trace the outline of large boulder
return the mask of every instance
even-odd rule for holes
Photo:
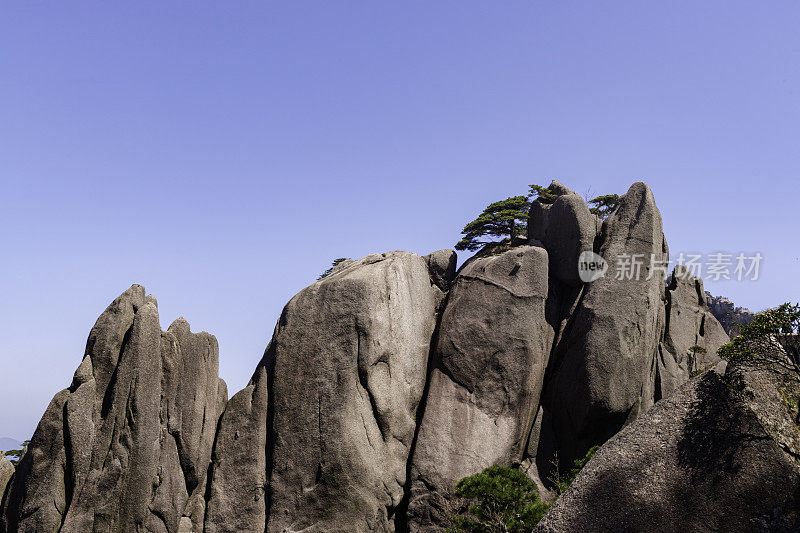
[[[443,249],[431,253],[423,257],[429,269],[431,280],[437,287],[443,291],[447,291],[455,276],[457,263],[457,253],[453,250],[447,249]]]
[[[793,413],[786,405],[787,385],[768,373],[749,373],[737,379],[734,373],[721,377],[714,372],[707,372],[684,385],[606,443],[585,466],[571,486],[557,501],[534,531],[540,532],[589,531],[603,532],[622,531],[797,531],[800,526],[800,434]]]
[[[605,441],[652,404],[655,373],[655,361],[664,324],[664,267],[668,258],[667,246],[662,231],[662,220],[651,191],[645,183],[637,182],[621,197],[618,207],[603,223],[599,252],[612,266],[607,275],[587,285],[560,338],[548,371],[551,376],[545,386],[543,404],[552,414],[553,427],[558,444],[560,460],[566,467],[593,445]],[[639,271],[613,267],[625,263],[626,258],[632,259],[632,264],[640,263]]]
[[[188,324],[180,318],[165,333],[160,329],[156,301],[136,284],[115,300],[98,319],[88,338],[85,355],[69,387],[55,395],[38,426],[17,471],[9,496],[5,520],[9,531],[127,531],[138,530],[176,532],[189,502],[201,501],[217,423],[227,397],[225,385],[218,377],[218,346],[215,338],[207,333],[191,333]],[[202,518],[194,510],[195,530],[202,528]]]
[[[600,226],[600,222],[597,216],[591,213],[583,198],[557,181],[553,181],[547,189],[558,197],[552,204],[544,203],[538,199],[532,203],[529,215],[528,228],[528,236],[531,242],[539,241],[549,252],[551,275],[559,281],[573,285],[581,285],[578,268],[580,254],[585,251],[593,251],[595,242]]]
[[[545,303],[548,293],[548,253],[541,247],[521,246],[495,256],[483,257],[470,262],[457,276],[442,316],[436,350],[436,365],[431,377],[424,414],[417,439],[411,466],[411,488],[408,514],[411,531],[426,531],[438,520],[446,505],[444,500],[459,479],[495,464],[520,464],[536,412],[553,338],[553,329],[545,319]]]
[[[687,381],[693,375],[713,367],[720,362],[717,352],[720,347],[729,341],[729,337],[719,322],[706,306],[706,298],[702,280],[691,275],[686,267],[678,265],[670,278],[670,283],[666,292],[666,316],[663,340],[660,347],[656,368],[655,401],[667,396],[675,389]]]
[[[407,251],[371,255],[347,265],[300,292],[285,306],[265,361],[269,375],[271,426],[268,430],[269,482],[268,531],[339,531],[343,532],[394,531],[394,515],[403,498],[407,461],[416,429],[415,417],[425,384],[431,340],[435,327],[438,298],[425,259]]]

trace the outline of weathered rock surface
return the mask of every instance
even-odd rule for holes
[[[670,278],[670,284],[667,290],[666,318],[663,341],[659,349],[656,374],[655,400],[665,397],[695,374],[713,367],[721,361],[716,354],[719,347],[728,342],[729,338],[722,326],[707,308],[702,280],[692,276],[684,266],[678,265]]]
[[[7,459],[3,453],[0,453],[0,515],[1,517],[4,508],[5,496],[15,470],[14,465]]]
[[[83,361],[77,369],[71,386],[54,396],[34,434],[19,467],[10,492],[5,520],[9,531],[176,531],[191,495],[203,489],[218,418],[226,400],[225,384],[218,377],[218,347],[214,337],[206,333],[191,334],[188,324],[180,318],[165,332],[160,330],[156,300],[136,284],[109,305],[91,331]]]
[[[409,510],[409,526],[412,531],[427,530],[442,511],[443,501],[459,479],[494,464],[516,465],[521,462],[538,403],[554,333],[545,316],[545,303],[548,292],[548,254],[542,247],[521,246],[496,256],[484,257],[471,262],[460,272],[451,291],[441,322],[436,352],[436,365],[431,377],[424,415],[418,435],[411,468],[411,486]]]
[[[230,399],[221,418],[213,454],[212,467],[209,482],[209,498],[205,518],[205,531],[210,533],[225,532],[263,532],[266,524],[267,468],[267,430],[268,402],[267,369],[262,363],[257,368],[249,384]]]
[[[443,291],[447,291],[455,276],[457,261],[457,255],[455,251],[448,249],[442,249],[422,257],[428,266],[432,282]]]
[[[424,258],[404,251],[369,255],[301,291],[285,307],[267,356],[274,416],[269,433],[272,443],[267,531],[394,531],[394,513],[402,499],[406,475],[406,463],[416,428],[415,417],[425,384],[430,344],[435,325],[437,299]]]
[[[707,303],[701,282],[677,269],[668,288],[663,283],[668,254],[659,211],[648,186],[636,182],[602,225],[580,196],[556,181],[549,188],[558,196],[552,204],[533,202],[528,235],[488,245],[456,270],[456,252],[442,249],[423,257],[402,251],[344,261],[287,303],[268,347],[249,384],[228,402],[225,385],[217,376],[217,341],[206,333],[193,334],[182,318],[161,332],[155,300],[135,285],[114,301],[96,322],[71,386],[54,396],[14,477],[0,458],[0,500],[6,486],[0,533],[23,531],[282,532],[427,531],[439,524],[457,480],[495,464],[519,466],[547,493],[555,456],[566,469],[592,445],[602,443],[627,426],[600,457],[613,468],[600,501],[554,512],[554,526],[574,530],[595,530],[587,520],[620,489],[631,511],[613,510],[620,524],[639,527],[633,502],[641,495],[652,520],[682,507],[708,513],[718,530],[733,523],[719,516],[714,483],[734,483],[713,452],[717,434],[701,433],[704,439],[674,442],[663,432],[672,427],[686,435],[694,417],[711,421],[710,429],[735,436],[694,405],[709,395],[732,416],[741,416],[740,430],[752,430],[752,412],[784,451],[800,449],[800,434],[792,421],[776,415],[775,388],[747,386],[772,403],[723,396],[713,377],[703,377],[704,388],[680,388],[693,374],[717,364],[716,349],[729,338],[716,318],[725,302]],[[759,468],[795,489],[779,457],[758,438],[731,453],[732,462],[754,457],[757,464],[742,467],[746,483],[761,491],[755,476]],[[599,253],[612,265],[605,277],[582,284],[577,269],[579,254],[590,249]],[[700,480],[704,498],[682,486],[704,465],[681,463],[692,446],[723,475]],[[650,450],[657,438],[667,439],[665,460]],[[670,420],[662,429],[649,421],[656,411]],[[673,479],[652,481],[653,475],[685,469]],[[649,495],[660,490],[669,510]],[[630,434],[634,427],[644,428],[641,442]],[[634,449],[613,448],[620,438]],[[617,269],[626,258],[628,270]]]
[[[528,224],[528,234],[530,241],[539,241],[547,250],[550,257],[550,269],[552,276],[560,281],[574,285],[581,285],[581,281],[578,272],[578,262],[580,254],[585,251],[593,251],[594,243],[600,228],[600,222],[597,216],[591,213],[583,198],[557,181],[553,181],[547,189],[560,196],[551,204],[545,204],[538,200],[534,201],[531,206]]]
[[[733,302],[728,298],[706,294],[706,302],[710,311],[717,319],[721,324],[726,332],[730,337],[734,337],[738,335],[740,327],[749,323],[754,318],[754,313],[748,309],[735,306]]]
[[[606,443],[586,465],[570,487],[557,501],[534,531],[542,532],[585,531],[795,531],[800,520],[800,472],[797,458],[800,451],[797,426],[784,405],[775,378],[762,373],[745,375],[743,392],[713,372],[707,372],[684,385]]]
[[[553,426],[559,446],[559,457],[567,466],[593,445],[605,441],[652,404],[655,363],[664,323],[664,273],[651,270],[651,257],[657,265],[664,265],[669,255],[662,231],[662,220],[651,191],[646,184],[638,182],[620,200],[619,207],[603,222],[600,255],[615,266],[618,257],[637,254],[645,259],[639,276],[622,271],[620,279],[611,268],[608,275],[587,285],[555,352],[551,367],[552,376],[545,387],[544,405],[553,414]]]

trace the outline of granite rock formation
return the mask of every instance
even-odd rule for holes
[[[545,317],[545,306],[548,290],[548,253],[541,247],[521,246],[496,256],[477,259],[462,269],[455,281],[441,321],[424,416],[415,447],[411,470],[409,522],[413,530],[422,530],[438,522],[438,516],[445,512],[446,504],[440,500],[453,490],[458,479],[494,464],[520,464],[538,405],[554,332]]]
[[[741,307],[737,307],[730,299],[720,296],[714,296],[706,292],[706,303],[710,311],[717,319],[731,338],[738,335],[740,327],[749,323],[754,316],[754,313],[748,309]]]
[[[226,385],[218,376],[218,346],[214,337],[206,333],[191,333],[185,320],[176,320],[167,331],[160,330],[156,300],[136,284],[111,303],[90,332],[84,357],[69,388],[57,393],[44,414],[17,469],[7,499],[3,522],[8,531],[176,531],[183,516],[202,528],[202,513],[189,504],[201,501],[218,420],[227,399]]]
[[[800,439],[796,425],[785,406],[779,390],[785,386],[768,373],[729,374],[723,377],[714,372],[707,372],[684,385],[606,443],[585,466],[572,484],[536,528],[535,532],[592,531],[796,531],[800,518]]]
[[[0,453],[0,511],[2,511],[9,486],[15,471],[14,465],[7,459],[3,453]]]
[[[668,251],[659,211],[648,185],[636,182],[604,222],[591,213],[581,197],[555,181],[553,203],[532,203],[527,237],[485,248],[456,271],[456,252],[441,249],[424,257],[407,252],[390,252],[342,262],[323,278],[301,291],[287,304],[248,385],[228,400],[225,385],[217,376],[218,348],[213,335],[192,332],[181,318],[161,332],[155,300],[136,284],[116,299],[98,319],[71,385],[53,397],[12,480],[0,460],[0,490],[5,482],[0,533],[23,531],[281,532],[428,531],[440,525],[457,480],[494,464],[521,467],[546,494],[556,456],[564,467],[590,447],[631,431],[639,417],[673,397],[692,376],[719,363],[715,351],[729,338],[705,302],[702,282],[677,269],[668,287],[664,282]],[[578,274],[578,256],[592,250],[616,267],[620,256],[641,258],[637,273],[609,270],[604,277],[585,284]]]
[[[559,458],[568,465],[593,445],[603,442],[653,404],[654,398],[655,362],[665,321],[664,273],[651,271],[652,264],[664,264],[668,257],[667,245],[663,235],[661,217],[650,189],[644,183],[636,183],[620,200],[619,206],[603,223],[596,247],[600,255],[613,265],[619,257],[636,255],[647,259],[640,271],[606,276],[586,285],[554,351],[549,380],[546,384],[542,403],[552,414],[552,425],[559,448]]]
[[[719,361],[716,352],[721,345],[729,342],[729,338],[722,326],[706,306],[702,280],[693,277],[685,267],[678,265],[670,279],[670,284],[667,289],[667,310],[663,340],[660,344],[656,369],[655,400],[668,396],[674,389],[687,381],[691,376],[715,366]]]
[[[435,328],[437,298],[426,262],[419,256],[405,252],[369,255],[300,292],[284,309],[267,356],[270,377],[271,409],[269,482],[270,500],[267,531],[392,531],[394,514],[403,497],[407,462],[416,428],[416,415],[425,385],[431,340]]]

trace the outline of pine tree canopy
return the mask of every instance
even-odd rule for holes
[[[546,204],[550,204],[554,203],[557,199],[559,195],[552,191],[550,188],[539,185],[529,185],[530,190],[528,195],[529,197],[536,196],[540,203]]]
[[[618,205],[620,198],[618,194],[608,194],[599,196],[588,202],[595,205],[590,208],[590,212],[598,216],[602,219],[605,219]]]
[[[496,242],[497,238],[511,237],[512,239],[527,229],[527,221],[530,204],[526,196],[515,196],[491,204],[473,221],[467,224],[462,231],[463,237],[454,247],[458,250],[467,250],[474,251],[491,242]],[[488,236],[490,239],[481,239]]]

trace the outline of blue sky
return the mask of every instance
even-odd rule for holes
[[[645,180],[654,190],[672,252],[762,252],[764,261],[759,282],[706,282],[706,288],[755,309],[799,299],[798,200],[800,104],[800,5],[793,2],[476,2],[435,2],[20,2],[0,7],[0,286],[2,290],[0,350],[0,436],[28,439],[51,396],[68,384],[81,358],[90,327],[109,302],[133,283],[141,283],[158,298],[162,327],[184,315],[195,331],[208,330],[220,341],[221,372],[232,393],[244,386],[267,344],[282,305],[338,257],[398,249],[424,253],[454,245],[462,226],[491,201],[527,192],[527,184],[559,179],[579,192],[624,193],[633,181]]]

